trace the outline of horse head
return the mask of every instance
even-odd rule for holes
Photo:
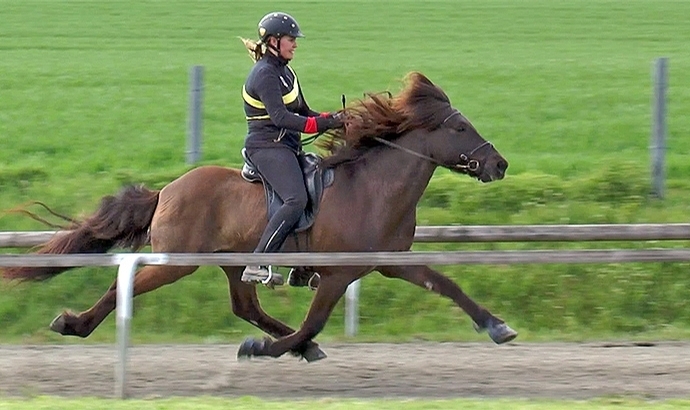
[[[453,171],[469,175],[483,182],[488,182],[503,179],[508,165],[507,160],[499,153],[491,142],[483,138],[467,118],[449,105],[447,109],[448,114],[439,127],[427,136],[428,156],[438,164]]]
[[[485,140],[467,118],[451,105],[450,100],[444,91],[419,72],[411,72],[406,78],[407,85],[392,103],[394,110],[401,113],[405,119],[401,123],[397,131],[401,133],[407,130],[424,130],[429,133],[424,137],[426,154],[432,162],[439,166],[474,177],[483,182],[487,182],[502,179],[509,164],[489,141]]]
[[[505,176],[508,163],[489,141],[485,140],[467,118],[452,106],[446,93],[419,72],[411,72],[406,77],[406,85],[400,93],[394,96],[389,93],[368,94],[366,98],[355,102],[344,110],[345,128],[334,132],[321,146],[332,154],[325,160],[328,166],[357,159],[371,147],[382,144],[390,146],[424,159],[437,166],[441,166],[474,177],[483,182],[488,182],[501,179]],[[416,138],[420,149],[410,149],[399,144],[400,136],[411,135]]]

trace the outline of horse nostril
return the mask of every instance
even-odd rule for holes
[[[497,164],[498,169],[502,172],[505,172],[508,167],[508,162],[504,160],[500,160]]]

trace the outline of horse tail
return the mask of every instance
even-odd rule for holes
[[[135,251],[146,245],[149,240],[149,228],[158,203],[160,190],[150,190],[142,186],[128,186],[114,196],[106,196],[101,199],[100,207],[95,213],[82,222],[75,223],[68,231],[60,232],[35,252],[41,254],[105,253],[114,247],[129,248]],[[13,267],[4,269],[2,276],[7,279],[40,281],[47,280],[73,267]]]

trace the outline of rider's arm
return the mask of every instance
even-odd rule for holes
[[[300,84],[299,91],[299,98],[301,99],[302,103],[302,104],[299,111],[298,111],[300,115],[307,116],[307,117],[311,116],[313,117],[326,115],[328,113],[323,113],[317,112],[311,109],[308,104],[303,94],[301,85]]]
[[[264,105],[271,120],[277,127],[308,133],[315,133],[339,126],[339,121],[330,116],[321,116],[317,113],[308,116],[296,114],[288,111],[282,99],[282,95],[279,76],[274,70],[266,69],[261,74],[261,86],[256,90],[257,96]]]

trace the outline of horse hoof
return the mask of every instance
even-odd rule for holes
[[[500,323],[489,327],[487,330],[490,337],[496,344],[501,344],[509,342],[516,338],[519,334],[517,332],[504,323]]]
[[[257,340],[251,337],[246,339],[240,346],[238,350],[237,355],[238,360],[246,359],[250,359],[252,357],[261,355],[262,351],[267,344],[267,339]]]
[[[67,322],[66,317],[69,313],[64,312],[58,316],[50,323],[49,329],[64,336],[73,336],[86,337],[76,332],[74,326]]]
[[[484,327],[482,327],[476,324],[477,323],[473,324],[475,330],[479,333],[487,331],[490,338],[497,344],[501,344],[509,342],[516,338],[519,334],[505,323],[496,323],[494,319],[490,319],[488,325]]]
[[[318,347],[320,346],[313,344],[306,349],[302,356],[308,363],[315,362],[326,358],[327,356],[325,352]]]
[[[65,320],[62,313],[53,319],[53,320],[50,324],[50,330],[60,334],[64,334],[66,326]]]

